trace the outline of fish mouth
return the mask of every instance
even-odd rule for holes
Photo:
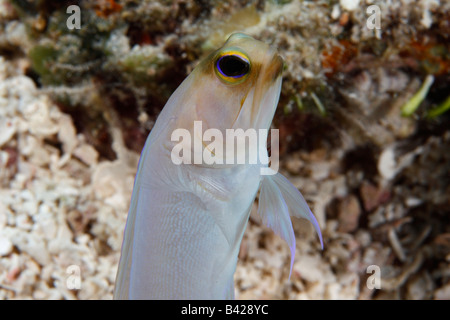
[[[240,108],[238,113],[232,124],[232,128],[241,128],[266,129],[270,127],[277,106],[281,88],[282,74],[284,61],[274,48],[270,47],[266,56],[264,67],[261,68],[260,73],[253,85],[246,93],[240,104]]]
[[[272,87],[278,83],[281,78],[284,65],[284,61],[282,57],[278,54],[276,48],[270,47],[267,60],[266,67],[263,73],[263,76],[258,80],[260,84],[258,87],[261,92],[258,94],[262,94],[263,97],[265,92],[270,91]]]
[[[281,76],[284,64],[284,60],[282,58],[279,54],[274,54],[269,65],[269,68],[267,72],[269,78],[270,76],[272,80],[272,82],[274,82]]]
[[[252,109],[252,121],[255,128],[262,129],[268,129],[271,123],[277,107],[281,88],[283,65],[284,67],[284,61],[276,51],[277,50],[271,48],[273,52],[268,63],[263,77],[259,78],[260,84],[254,94],[254,99]]]

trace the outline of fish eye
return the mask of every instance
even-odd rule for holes
[[[215,63],[215,70],[218,77],[227,83],[235,84],[237,83],[241,83],[246,77],[249,74],[251,65],[249,60],[246,55],[240,52],[234,51],[226,52],[220,55],[217,59]]]

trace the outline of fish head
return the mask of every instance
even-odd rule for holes
[[[276,49],[263,42],[241,33],[235,33],[230,36],[223,46],[210,54],[198,64],[176,91],[168,104],[175,108],[169,112],[177,119],[173,123],[172,128],[182,128],[188,131],[195,141],[201,140],[200,144],[214,154],[216,159],[224,159],[229,156],[234,157],[241,155],[248,156],[251,142],[241,148],[237,147],[237,153],[231,155],[224,150],[231,144],[223,148],[209,145],[203,139],[207,130],[212,129],[219,133],[225,142],[229,129],[248,133],[248,128],[258,132],[262,129],[269,129],[276,109],[281,89],[283,61]],[[201,150],[192,150],[193,154],[200,154]],[[196,130],[197,123],[201,123],[201,128]],[[267,152],[265,139],[263,151]],[[227,158],[226,163],[236,163]]]
[[[283,62],[276,49],[243,33],[235,33],[230,36],[223,46],[211,54],[201,62],[195,71],[196,82],[202,90],[196,93],[195,108],[195,116],[204,123],[204,129],[215,128],[220,130],[229,129],[268,129],[272,121],[278,102],[281,86]]]

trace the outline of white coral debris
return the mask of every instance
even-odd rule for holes
[[[47,96],[39,92],[30,78],[20,74],[9,74],[5,60],[0,57],[0,143],[1,149],[0,157],[0,299],[19,298],[58,299],[94,298],[105,299],[111,298],[122,238],[135,170],[131,165],[123,171],[127,163],[122,161],[114,167],[110,161],[99,162],[97,151],[85,141],[82,135],[78,135],[70,117],[60,112]],[[81,288],[77,290],[70,290],[66,283],[71,275],[67,271],[69,266],[76,266],[80,268]],[[10,166],[17,166],[17,173],[9,175]],[[60,150],[49,142],[56,140],[61,146]],[[76,210],[79,219],[70,219]],[[101,181],[92,178],[101,176]],[[4,150],[15,150],[10,153]]]
[[[359,6],[360,0],[340,0],[340,4],[343,9],[345,10],[352,11],[358,8]]]

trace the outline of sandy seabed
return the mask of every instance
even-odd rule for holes
[[[231,5],[209,9],[208,24],[202,24],[202,20],[191,20],[192,27],[174,19],[154,3],[123,11],[123,19],[130,19],[129,12],[137,12],[136,21],[130,22],[128,33],[117,28],[104,44],[112,53],[103,65],[105,73],[110,72],[113,65],[126,66],[129,58],[138,59],[159,57],[148,76],[152,77],[172,63],[185,63],[187,73],[200,56],[191,48],[200,37],[205,47],[216,46],[231,29],[228,25],[246,19],[238,28],[278,46],[287,63],[286,78],[275,122],[286,145],[298,139],[315,140],[315,146],[282,149],[281,170],[302,192],[319,221],[324,239],[323,252],[311,226],[300,220],[293,221],[297,242],[296,255],[292,275],[289,280],[290,251],[288,245],[262,225],[256,213],[256,201],[242,243],[235,277],[236,299],[450,299],[450,232],[448,220],[449,206],[450,134],[447,114],[432,123],[433,129],[420,131],[415,118],[401,118],[399,109],[420,87],[423,77],[408,72],[416,65],[409,60],[383,61],[377,64],[363,55],[353,60],[343,54],[336,57],[343,66],[327,64],[338,75],[328,79],[321,70],[324,65],[318,62],[319,39],[325,35],[317,21],[326,21],[323,27],[335,37],[349,37],[355,43],[380,38],[377,32],[348,27],[350,23],[363,25],[364,12],[352,7],[357,1],[338,1],[332,6],[317,6],[310,2],[288,2],[275,8],[275,4],[244,6],[236,9]],[[33,68],[33,58],[27,55],[36,44],[27,38],[26,28],[31,22],[23,19],[7,1],[1,0],[0,53],[0,299],[111,299],[129,203],[138,161],[140,148],[158,113],[138,104],[143,88],[134,80],[143,75],[139,65],[133,72],[123,69],[127,83],[140,87],[136,90],[137,120],[129,126],[117,121],[123,111],[110,109],[106,122],[109,139],[106,152],[96,135],[80,129],[80,120],[70,108],[61,104],[61,95],[72,97],[70,104],[83,105],[82,112],[89,115],[88,107],[102,99],[102,91],[87,90],[96,85],[92,80],[80,81],[70,88],[36,83],[36,74],[28,71]],[[383,10],[392,9],[391,19],[412,15],[419,31],[430,34],[439,26],[444,30],[437,17],[448,16],[448,6],[435,1],[419,1],[418,14],[411,1],[401,1],[401,5],[381,5]],[[158,39],[139,38],[134,27],[144,11],[161,13],[162,28],[172,22],[185,34],[179,46],[173,44],[173,35],[157,29],[162,45],[153,45]],[[307,92],[328,80],[339,94],[339,108],[323,97],[329,118],[303,116],[294,109],[300,103],[321,106],[317,96]],[[175,52],[184,48],[189,53],[182,60],[174,62],[161,49],[165,46]],[[141,124],[146,134],[133,142],[130,127]],[[435,76],[435,86],[448,89],[448,73]],[[324,142],[335,127],[341,141],[337,144]],[[408,33],[404,27],[392,28],[390,36],[396,39]],[[166,96],[169,85],[156,82],[150,85],[163,87],[154,95]],[[214,31],[206,31],[221,14],[225,17]],[[392,107],[372,110],[367,109],[378,104]],[[131,48],[127,41],[132,38],[140,44]],[[106,15],[106,9],[96,8],[97,15]],[[128,1],[111,1],[125,8]],[[434,106],[432,97],[425,101],[426,106]],[[193,4],[188,14],[197,15]],[[112,93],[114,104],[120,99]],[[42,72],[41,79],[51,76]],[[300,83],[313,83],[311,88]],[[298,134],[305,126],[306,133]]]

